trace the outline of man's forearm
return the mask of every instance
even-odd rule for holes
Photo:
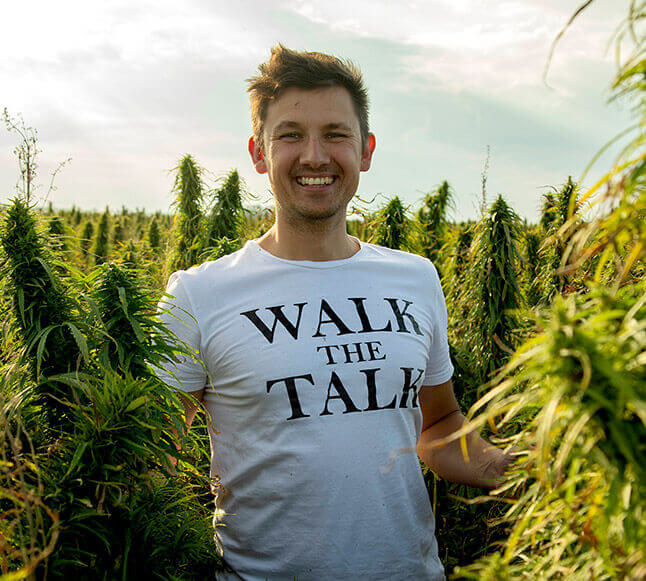
[[[432,470],[441,477],[456,483],[491,489],[495,488],[501,483],[501,479],[510,460],[509,456],[499,449],[482,439],[479,434],[472,432],[465,436],[467,453],[466,459],[460,439],[438,445],[438,441],[449,436],[461,428],[468,420],[457,410],[422,432],[417,448],[418,457]]]
[[[186,430],[188,432],[196,415],[199,405],[203,398],[203,391],[186,394],[178,391],[179,398],[183,405],[185,414]],[[170,431],[175,435],[175,446],[178,452],[181,452],[180,439],[180,435],[174,426],[170,426]],[[172,466],[175,467],[177,462],[177,457],[171,455],[167,455]]]

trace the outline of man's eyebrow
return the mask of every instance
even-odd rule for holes
[[[350,126],[344,123],[340,122],[336,123],[330,123],[324,126],[324,128],[329,130],[334,129],[340,129],[348,132],[352,132],[353,130]]]
[[[286,129],[291,128],[300,128],[300,124],[296,122],[292,121],[283,121],[277,125],[274,129],[273,132],[274,134]]]
[[[273,134],[275,134],[286,129],[293,129],[295,128],[300,129],[302,124],[294,121],[281,121],[273,130]],[[324,125],[323,128],[325,130],[333,130],[338,129],[343,130],[349,132],[353,131],[352,127],[342,122],[334,122]]]

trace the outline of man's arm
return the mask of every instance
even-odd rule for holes
[[[501,484],[501,480],[506,468],[511,460],[511,456],[482,439],[478,433],[470,432],[466,437],[468,461],[464,457],[460,439],[438,446],[437,441],[449,436],[461,428],[467,421],[461,412],[454,392],[451,380],[437,386],[423,386],[418,393],[419,404],[423,415],[422,433],[417,446],[418,456],[433,472],[446,479],[456,483],[492,489]]]
[[[184,407],[187,430],[191,425],[200,406],[203,401],[204,389],[190,392],[178,392],[178,395]]]
[[[200,406],[203,401],[204,389],[190,392],[184,392],[178,391],[177,394],[183,405],[186,425],[188,430],[190,427]],[[176,446],[179,452],[181,449],[178,440],[179,436],[176,430],[171,427],[171,431],[176,435]],[[175,457],[168,456],[172,465],[175,466],[177,461]]]

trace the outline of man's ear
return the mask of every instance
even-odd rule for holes
[[[267,167],[261,150],[255,141],[253,136],[249,138],[248,145],[248,150],[252,160],[252,162],[256,170],[260,174],[267,173]]]
[[[361,171],[367,171],[370,169],[372,156],[374,152],[376,145],[376,139],[373,133],[369,133],[367,142],[364,149],[362,153],[360,168]]]

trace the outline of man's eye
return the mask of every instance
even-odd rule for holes
[[[295,132],[291,132],[289,133],[281,134],[280,137],[281,139],[285,138],[289,139],[293,139],[298,138],[298,134]]]
[[[328,136],[329,138],[334,139],[338,139],[345,138],[346,136],[345,134],[339,133],[329,133]]]

